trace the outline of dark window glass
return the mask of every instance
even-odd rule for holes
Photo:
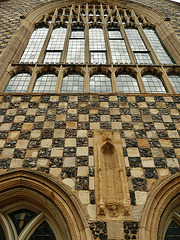
[[[165,240],[179,240],[180,238],[180,226],[178,225],[173,221],[172,221],[169,226],[166,233],[165,238]]]
[[[55,91],[55,89],[57,81],[57,76],[54,74],[50,73],[42,75],[38,78],[37,79],[34,87],[33,92],[44,92],[49,93],[47,92],[51,93]]]
[[[29,240],[56,240],[55,236],[52,230],[49,225],[45,220],[35,231],[32,235]]]
[[[0,240],[6,240],[6,239],[2,226],[0,224]]]
[[[24,92],[26,91],[30,81],[31,75],[27,73],[20,73],[16,75],[11,78],[4,91],[7,92]]]
[[[19,235],[20,233],[24,228],[30,221],[35,215],[36,217],[36,213],[35,213],[32,211],[26,209],[23,209],[16,211],[10,214],[9,215],[15,226],[18,234]]]
[[[161,78],[150,74],[147,74],[142,77],[143,79],[144,84],[146,88],[146,91],[149,93],[165,93],[167,92],[164,86],[163,81]]]
[[[38,58],[47,35],[48,29],[44,27],[43,28],[39,28],[35,30],[34,30],[33,34],[32,34],[27,46],[21,58],[20,62],[32,62],[34,63],[38,61]]]
[[[110,78],[103,74],[97,74],[93,75],[90,79],[90,92],[112,92],[111,82]]]
[[[180,93],[180,75],[173,74],[168,76],[176,92],[176,93]]]

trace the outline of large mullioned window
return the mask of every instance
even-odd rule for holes
[[[132,10],[126,9],[122,9],[118,6],[96,5],[86,3],[85,5],[71,6],[63,7],[53,12],[45,14],[39,22],[35,24],[35,28],[19,61],[20,69],[21,73],[14,74],[16,71],[12,71],[13,75],[7,80],[7,84],[3,91],[8,92],[56,92],[106,92],[138,92],[145,87],[146,92],[153,92],[157,93],[166,92],[180,92],[180,78],[178,74],[173,74],[176,64],[174,60],[164,45],[156,31],[155,27],[149,22],[145,16],[140,16]],[[157,64],[160,72],[161,79],[156,76],[150,74],[142,76],[143,68],[148,67],[147,71],[151,72]],[[24,73],[30,63],[32,74]],[[101,66],[98,73],[92,76],[92,72],[96,72],[97,65]],[[51,71],[52,65],[56,73],[60,73],[59,78]],[[117,75],[116,72],[124,72],[113,78],[113,72]],[[84,77],[78,74],[75,65],[80,71],[78,70]],[[172,72],[167,79],[167,72]],[[127,67],[122,69],[122,65]],[[102,72],[110,76],[103,75]],[[124,73],[127,69],[128,74]],[[73,71],[73,74],[67,74]],[[41,72],[45,73],[40,76]]]

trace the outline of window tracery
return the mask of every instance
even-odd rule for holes
[[[36,77],[38,79],[35,84],[34,89],[23,86],[23,91],[28,91],[39,92],[37,85],[39,82],[35,68],[45,67],[49,72],[48,68],[55,64],[57,68],[63,66],[65,69],[67,64],[72,66],[79,65],[86,67],[86,73],[84,76],[84,81],[89,84],[91,68],[95,65],[104,65],[112,73],[117,68],[121,68],[121,65],[125,65],[130,69],[134,68],[136,72],[142,72],[145,66],[153,66],[158,65],[163,84],[165,88],[161,86],[158,92],[163,92],[175,91],[179,92],[178,88],[179,84],[178,78],[164,77],[166,74],[166,68],[178,66],[170,55],[160,38],[156,30],[155,22],[151,23],[147,17],[131,9],[121,7],[117,5],[95,4],[87,4],[60,7],[42,16],[40,21],[35,24],[35,28],[24,51],[19,59],[19,62],[15,62],[16,66],[20,65],[24,67],[31,64],[32,72],[32,76],[30,82]],[[44,86],[45,91],[50,92],[64,92],[60,88],[56,86],[57,79],[52,81],[52,76],[47,75],[46,86]],[[147,85],[147,81],[140,73],[138,76],[138,84],[142,92],[143,85]],[[113,77],[111,73],[111,82],[117,81],[112,86],[118,85],[119,80]],[[6,87],[4,87],[4,91],[15,91],[10,89],[10,80]],[[92,87],[90,85],[84,88],[85,92],[91,91]],[[112,87],[114,93],[119,91],[116,87]],[[165,86],[170,85],[170,81],[172,84],[172,89]],[[138,91],[136,86],[132,91]],[[126,85],[126,89],[129,84],[129,79]],[[16,91],[21,91],[19,86]],[[112,91],[108,86],[107,91]],[[24,83],[19,84],[24,86]]]

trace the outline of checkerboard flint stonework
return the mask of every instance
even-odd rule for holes
[[[180,96],[176,94],[80,94],[5,94],[0,95],[0,174],[17,169],[30,169],[53,176],[65,185],[70,187],[73,193],[77,195],[89,214],[89,227],[94,239],[134,239],[138,238],[139,224],[143,208],[152,185],[157,181],[178,173],[180,168]],[[121,138],[131,204],[132,220],[119,223],[121,228],[116,228],[117,234],[113,233],[111,226],[113,221],[98,221],[96,217],[95,183],[94,168],[94,147],[93,142],[94,132],[114,130],[118,132]],[[11,0],[7,1],[0,1],[0,50],[4,49],[18,27],[22,17],[39,5],[48,2],[48,0]],[[135,1],[153,8],[172,20],[169,22],[179,36],[180,21],[178,21],[179,13],[177,5],[166,0],[156,1],[140,1]],[[113,235],[113,238],[108,235]]]

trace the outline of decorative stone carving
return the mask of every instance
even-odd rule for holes
[[[126,174],[125,164],[123,154],[122,144],[119,131],[103,131],[94,133],[94,146],[97,146],[94,148],[95,168],[95,180],[96,188],[95,186],[96,194],[97,214],[100,219],[104,219],[104,217],[112,219],[130,219],[130,199],[128,186]]]

